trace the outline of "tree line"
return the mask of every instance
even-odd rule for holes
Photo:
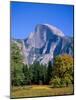
[[[39,62],[34,62],[34,63],[30,65],[26,65],[22,63],[22,61],[23,63],[22,58],[19,47],[15,44],[17,43],[13,43],[11,49],[11,84],[14,86],[32,85],[34,84],[41,85],[47,84],[45,85],[51,85],[53,87],[58,87],[67,86],[71,84],[73,84],[73,75],[74,77],[73,72],[73,57],[72,57],[69,55],[65,54],[56,56],[53,61],[53,65],[50,60],[47,65],[40,64]]]

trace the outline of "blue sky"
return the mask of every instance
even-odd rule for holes
[[[48,4],[31,3],[21,2],[11,2],[11,7],[10,5],[11,9],[11,36],[14,38],[18,39],[22,39],[27,38],[30,33],[34,31],[35,26],[38,24],[45,24],[45,23],[54,25],[55,26],[62,30],[66,36],[73,36],[73,6],[71,5],[66,5],[50,4],[52,5]]]

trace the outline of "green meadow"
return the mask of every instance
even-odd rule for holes
[[[11,96],[12,94],[11,98],[15,98],[24,97],[32,97],[45,96],[51,96],[62,95],[66,95],[70,94],[68,95],[73,94],[73,86],[64,87],[60,88],[51,88],[51,86],[49,85],[31,85],[33,86],[29,86],[17,87],[12,87],[12,89]]]

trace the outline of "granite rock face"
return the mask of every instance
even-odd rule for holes
[[[36,26],[34,30],[34,32],[30,33],[29,37],[26,39],[20,40],[22,45],[22,51],[24,59],[24,62],[27,61],[27,64],[31,64],[35,61],[38,61],[43,64],[47,64],[49,62],[47,61],[52,61],[55,55],[56,56],[62,54],[68,54],[73,56],[73,38],[67,37],[65,36],[63,32],[54,26],[47,24],[40,24],[36,25]]]

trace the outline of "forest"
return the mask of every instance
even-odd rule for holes
[[[20,52],[20,50],[16,43],[12,43],[11,48],[11,85],[14,86],[18,86],[33,85],[50,85],[52,87],[66,87],[72,84],[74,84],[74,80],[73,79],[74,75],[73,64],[73,57],[69,55],[65,54],[56,56],[53,61],[53,62],[52,64],[50,60],[47,65],[40,64],[39,62],[35,61],[33,64],[29,65],[23,63],[23,58]]]

